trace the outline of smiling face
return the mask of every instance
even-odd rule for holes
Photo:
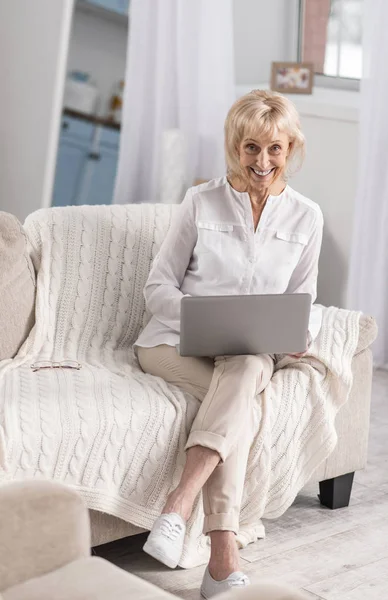
[[[256,135],[252,138],[248,137],[243,139],[240,145],[239,152],[240,166],[243,178],[251,189],[260,192],[268,188],[277,181],[281,180],[286,166],[290,150],[290,141],[288,135],[282,132],[276,130],[272,135]]]

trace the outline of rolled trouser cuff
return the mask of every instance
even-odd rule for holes
[[[203,533],[206,535],[213,531],[231,531],[237,535],[239,531],[239,515],[233,511],[229,513],[218,513],[214,514],[206,515],[204,521]]]
[[[195,446],[200,446],[208,448],[217,452],[220,456],[221,462],[224,462],[228,453],[229,448],[226,440],[224,437],[214,433],[206,431],[191,431],[188,438],[187,442],[185,446],[185,450]]]

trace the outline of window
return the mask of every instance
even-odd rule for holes
[[[345,78],[360,79],[362,72],[362,22],[363,0],[304,0],[302,4],[301,17],[301,27],[300,54],[303,61],[314,63],[316,73],[337,78]]]

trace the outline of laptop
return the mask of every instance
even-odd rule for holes
[[[306,351],[307,335],[312,299],[310,294],[295,294],[237,295],[219,296],[184,297],[181,302],[181,330],[178,350],[181,356],[200,357],[213,357],[223,355],[228,355],[300,353]]]

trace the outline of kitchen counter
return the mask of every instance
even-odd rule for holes
[[[104,117],[100,117],[84,113],[70,109],[64,108],[63,114],[70,117],[76,118],[87,121],[96,125],[100,125],[111,129],[120,130],[121,127],[120,124],[113,121],[108,118]]]

